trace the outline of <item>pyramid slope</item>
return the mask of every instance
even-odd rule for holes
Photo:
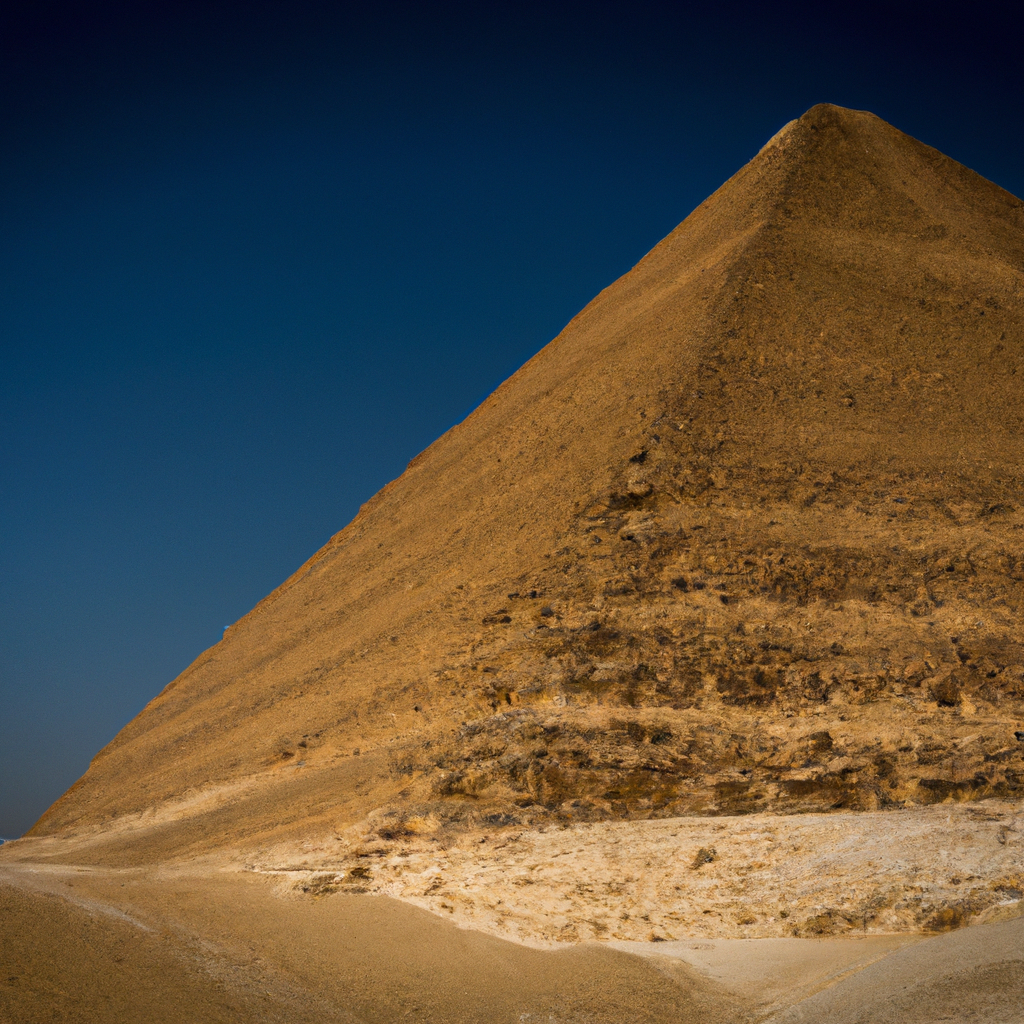
[[[383,813],[417,814],[424,820],[637,817],[677,813],[875,807],[1023,791],[1024,651],[1019,612],[1024,595],[1021,366],[1024,359],[1024,203],[872,115],[822,104],[789,125],[628,273],[596,297],[559,336],[365,506],[353,522],[153,700],[37,825],[36,834],[91,827],[219,790],[234,796],[186,834],[171,823],[153,858]]]

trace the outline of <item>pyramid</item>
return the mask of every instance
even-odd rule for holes
[[[792,123],[469,416],[428,448],[297,572],[233,626],[119,733],[32,831],[37,836],[93,835],[96,861],[137,863],[239,848],[376,821],[378,833],[563,822],[631,821],[679,816],[908,808],[937,802],[1024,798],[1024,401],[1024,203],[871,114],[820,104]],[[143,839],[125,824],[150,821]]]

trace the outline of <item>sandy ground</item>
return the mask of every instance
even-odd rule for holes
[[[64,867],[3,859],[0,875],[0,1022],[22,1024],[51,1021],[128,1024],[158,1022],[388,1022],[408,1020],[439,1022],[721,1022],[725,1024],[820,1022],[914,1024],[942,1020],[997,1024],[1019,1021],[1024,989],[1024,917],[987,924],[936,937],[881,934],[855,937],[584,943],[554,951],[534,949],[471,931],[387,897],[337,892],[315,897],[282,885],[279,878],[198,863],[173,868],[111,869]]]
[[[774,1024],[930,1024],[941,1021],[954,1021],[958,1024],[1018,1024],[1024,1017],[1024,919],[1018,919],[960,931],[894,953],[770,1018]]]
[[[0,1022],[22,1024],[56,1020],[86,1024],[227,1021],[303,1024],[307,1022],[517,1022],[728,1021],[740,1010],[736,1001],[694,970],[670,976],[644,960],[592,944],[554,952],[531,949],[459,928],[421,910],[378,896],[338,894],[315,900],[281,888],[275,879],[198,865],[186,868],[125,870],[64,868],[23,863],[0,868]]]
[[[876,936],[806,940],[795,939],[725,940],[666,943],[616,943],[612,945],[660,962],[666,971],[681,961],[743,1001],[745,1018],[773,1024],[930,1024],[941,1021],[976,1024],[1018,1024],[1024,1016],[1024,917],[935,936]]]
[[[693,940],[659,943],[614,941],[609,944],[614,948],[649,958],[669,972],[680,962],[693,968],[742,1001],[756,1018],[796,1004],[887,957],[896,951],[923,941],[919,935],[882,935],[811,939],[727,939]]]

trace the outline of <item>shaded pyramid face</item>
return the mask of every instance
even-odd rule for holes
[[[1024,793],[1024,494],[1021,475],[1024,419],[1024,203],[871,115],[822,105],[789,125],[634,268],[593,300],[547,347],[360,510],[356,519],[201,657],[130,723],[35,829],[40,833],[99,826],[164,805],[177,808],[148,855],[194,852],[374,818],[421,830],[452,825],[893,806]]]

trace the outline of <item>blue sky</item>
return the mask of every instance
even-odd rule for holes
[[[0,836],[17,836],[86,769],[89,759],[174,676],[347,522],[362,503],[556,334],[591,297],[635,263],[786,122],[821,100],[871,110],[1020,195],[1024,194],[1024,92],[1018,84],[1021,16],[1002,4],[817,5],[688,4],[314,4],[39,3],[0,13],[0,522]]]

